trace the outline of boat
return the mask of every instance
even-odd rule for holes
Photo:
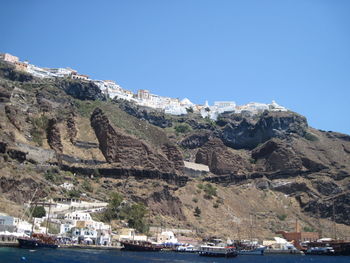
[[[132,240],[128,241],[123,241],[119,242],[123,245],[123,250],[134,251],[146,251],[155,252],[159,251],[164,247],[160,245],[152,243],[148,241],[139,241]]]
[[[233,244],[236,246],[238,254],[241,255],[264,255],[264,252],[266,248],[266,246],[264,246],[260,245],[257,241],[245,240],[241,240],[243,241],[237,241]]]
[[[305,251],[305,254],[310,255],[334,255],[335,253],[334,249],[331,247],[311,247]]]
[[[275,240],[273,244],[269,245],[264,251],[265,254],[304,254],[304,252],[298,249],[290,242],[289,242],[285,239],[278,237],[274,237]]]
[[[19,245],[20,248],[29,248],[31,249],[36,248],[58,248],[58,243],[55,237],[43,234],[36,234],[34,233],[33,235],[29,237],[25,237],[17,238]]]
[[[192,245],[187,245],[189,246],[181,246],[175,247],[177,248],[173,251],[180,252],[193,253],[198,252],[198,249],[196,248]]]
[[[231,257],[235,257],[238,255],[237,251],[235,247],[226,247],[214,246],[204,245],[200,247],[199,252],[199,256],[214,257],[224,257],[228,258]]]
[[[306,244],[307,248],[306,253],[310,254],[319,252],[318,256],[319,255],[350,255],[350,242],[348,241],[340,240],[322,239],[315,242],[310,242]],[[323,251],[325,253],[320,253]]]
[[[264,255],[264,252],[266,248],[265,246],[258,246],[260,247],[245,248],[241,248],[237,250],[239,255]]]

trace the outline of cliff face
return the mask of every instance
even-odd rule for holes
[[[224,125],[221,135],[221,138],[226,145],[238,149],[253,149],[258,145],[272,138],[288,139],[293,134],[301,136],[304,136],[308,125],[305,117],[289,112],[264,112],[257,121],[251,120],[234,115],[223,118],[219,121]]]
[[[57,87],[63,90],[69,95],[77,99],[82,100],[105,100],[105,96],[102,93],[98,86],[91,82],[78,81],[74,80],[63,80],[58,82]]]
[[[333,202],[337,223],[350,225],[349,213],[350,169],[350,136],[333,132],[325,132],[309,128],[305,117],[292,112],[266,112],[255,116],[227,113],[222,114],[216,122],[204,119],[194,113],[184,116],[171,116],[120,101],[106,101],[98,87],[86,81],[60,80],[48,81],[31,78],[1,64],[0,73],[0,211],[2,198],[18,204],[30,198],[35,188],[43,189],[42,196],[52,192],[60,196],[69,194],[58,187],[65,181],[74,182],[77,190],[91,197],[106,200],[112,191],[122,192],[126,199],[142,202],[148,206],[153,222],[159,215],[176,226],[180,223],[198,229],[206,222],[210,222],[214,232],[222,226],[226,226],[234,216],[237,222],[244,222],[244,218],[258,211],[266,216],[260,217],[261,227],[271,236],[280,227],[289,227],[276,216],[285,213],[294,218],[296,214],[310,225],[317,216],[329,223],[333,218]],[[209,165],[210,173],[198,173],[194,179],[184,168],[184,160]],[[209,183],[218,189],[218,194],[210,199],[204,197],[204,190],[197,186]],[[201,217],[194,217],[193,212],[197,205],[202,211]],[[86,190],[86,180],[93,186],[91,192]],[[186,131],[175,130],[180,125],[188,127]],[[227,228],[222,230],[223,235],[227,232]],[[235,212],[228,214],[228,208]],[[350,226],[343,226],[350,231]]]
[[[103,113],[101,109],[96,108],[91,116],[91,124],[96,134],[96,136],[99,142],[100,148],[107,161],[111,163],[117,163],[124,167],[139,167],[148,170],[158,170],[165,173],[174,173],[181,168],[181,155],[175,149],[165,144],[164,148],[168,157],[164,155],[145,143],[135,138],[124,134],[113,128],[108,119]],[[169,159],[173,160],[174,162],[170,161]]]
[[[233,150],[226,147],[220,139],[214,138],[202,146],[197,152],[195,162],[197,163],[204,164],[209,166],[211,172],[218,175],[229,174],[242,174],[246,173],[251,170],[251,166],[248,160]]]

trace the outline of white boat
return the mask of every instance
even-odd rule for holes
[[[266,254],[304,254],[303,252],[296,248],[293,244],[282,238],[278,237],[274,237],[275,241],[272,245],[267,246],[264,252]]]
[[[176,249],[177,252],[182,252],[193,253],[198,251],[199,250],[192,245],[187,245],[189,246],[178,246]]]

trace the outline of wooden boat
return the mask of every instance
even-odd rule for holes
[[[160,251],[163,247],[163,246],[156,244],[154,244],[148,241],[134,241],[130,240],[132,241],[123,241],[119,242],[123,245],[123,250],[134,251],[146,251],[155,252]]]
[[[28,248],[32,249],[37,248],[56,248],[58,247],[58,243],[55,237],[50,236],[48,235],[40,234],[36,234],[34,233],[31,237],[27,237],[19,238],[17,239],[19,243],[19,247],[24,248]]]
[[[201,256],[212,257],[227,257],[225,258],[232,257],[236,257],[238,254],[235,247],[225,247],[213,246],[209,246],[205,245],[207,246],[201,246],[199,251],[199,255]]]

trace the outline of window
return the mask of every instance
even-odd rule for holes
[[[5,219],[0,219],[0,225],[5,225]]]

